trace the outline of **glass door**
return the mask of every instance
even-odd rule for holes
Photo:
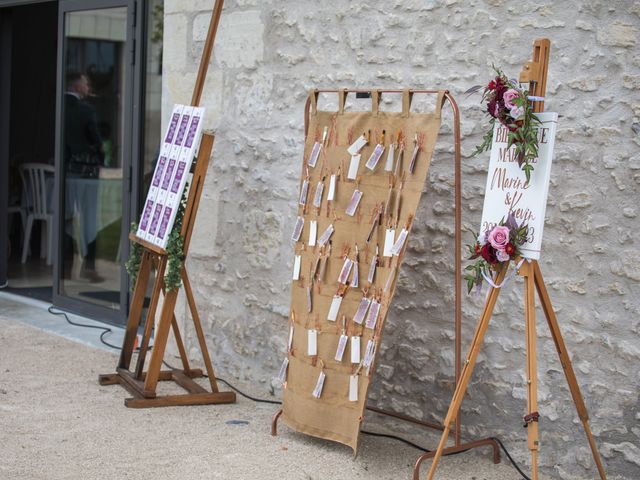
[[[130,213],[134,103],[133,98],[135,10],[134,0],[62,0],[59,9],[59,33],[56,150],[56,180],[55,197],[57,201],[56,238],[57,254],[54,261],[54,304],[102,320],[124,323],[128,298],[128,288],[123,263],[129,253],[127,237]]]

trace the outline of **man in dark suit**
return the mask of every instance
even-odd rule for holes
[[[90,84],[87,75],[80,73],[69,73],[66,77],[66,90],[64,96],[64,153],[65,173],[67,178],[83,178],[98,179],[103,157],[102,144],[97,125],[97,117],[95,108],[84,100],[90,95]],[[66,218],[68,223],[73,221],[74,212],[79,212],[81,227],[86,233],[91,232],[93,238],[84,238],[86,245],[86,252],[80,273],[81,277],[93,283],[105,280],[95,270],[96,245],[95,229],[86,227],[95,222],[97,203],[97,185],[86,186],[74,188],[67,182],[66,201]],[[65,276],[69,277],[73,260],[73,239],[70,234],[73,229],[70,224],[65,236]],[[77,185],[82,181],[76,181]]]

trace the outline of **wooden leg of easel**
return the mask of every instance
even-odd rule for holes
[[[190,283],[186,269],[183,267],[181,275],[185,291],[190,309],[201,351],[207,372],[212,392],[219,392],[217,382],[209,354],[203,330]]]
[[[137,331],[140,321],[144,302],[144,298],[150,275],[151,269],[151,254],[145,250],[142,256],[139,271],[134,289],[130,311],[122,349],[120,355],[118,366],[120,368],[128,369],[130,364],[133,353]]]
[[[178,324],[174,314],[172,317],[172,323],[171,321],[172,328],[181,359],[184,371],[189,372],[191,371],[185,347],[180,333]]]
[[[525,292],[525,328],[526,348],[527,366],[526,371],[527,377],[528,405],[528,409],[525,421],[527,426],[528,442],[528,447],[531,453],[532,480],[538,480],[538,449],[539,445],[537,383],[537,338],[535,308],[534,273],[530,262],[525,262],[520,269],[520,273],[524,276]]]
[[[144,384],[144,390],[155,392],[157,385],[166,347],[166,345],[177,298],[178,290],[173,290],[165,293],[160,319],[157,324],[154,339],[154,343]]]
[[[602,463],[589,423],[589,415],[581,393],[578,382],[573,369],[571,361],[562,336],[558,321],[552,306],[542,275],[539,265],[537,261],[532,262],[535,278],[535,283],[539,298],[553,338],[567,381],[568,385],[580,419],[583,425],[594,460],[601,479],[606,480],[606,475]]]
[[[146,318],[145,325],[135,370],[135,378],[142,379],[143,370],[147,352],[154,323],[156,311],[159,301],[160,294],[164,284],[163,279],[167,261],[167,256],[161,256],[157,262],[156,275],[156,280],[153,288],[149,307]]]
[[[501,289],[492,288],[490,292],[482,314],[477,326],[470,348],[469,354],[464,363],[461,373],[460,380],[457,385],[446,417],[444,421],[444,429],[427,476],[428,480],[432,480],[435,474],[437,467],[439,461],[445,448],[448,437],[452,427],[458,415],[465,394],[487,329],[498,297]],[[507,271],[505,267],[497,276],[496,283],[501,284]]]

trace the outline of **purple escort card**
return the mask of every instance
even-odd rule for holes
[[[172,169],[170,183],[167,187],[163,204],[165,209],[162,216],[162,224],[166,223],[166,227],[162,226],[152,242],[162,248],[166,247],[167,241],[174,224],[176,216],[194,159],[200,146],[205,109],[197,107],[186,107],[190,116],[188,125],[183,125],[182,120],[177,134],[176,145],[181,145],[175,166]],[[171,158],[176,158],[173,149]],[[162,185],[161,192],[165,191]]]
[[[149,234],[154,235],[158,225],[158,222],[162,208],[162,204],[156,204],[155,210],[152,218],[150,227],[149,228]]]
[[[160,229],[158,233],[158,237],[163,238],[164,238],[167,233],[167,229],[170,219],[172,211],[172,208],[168,206],[167,205],[164,209],[160,226]]]
[[[184,105],[175,105],[172,111],[164,139],[160,149],[160,153],[157,161],[152,179],[152,182],[146,197],[145,206],[139,226],[136,235],[141,238],[147,238],[147,228],[149,225],[149,217],[154,204],[156,203],[160,182],[163,176],[169,156],[173,147],[173,143],[182,114]]]
[[[148,231],[147,230],[148,223],[150,218],[154,203],[152,199],[147,199],[147,200],[140,224],[140,228],[144,231]]]

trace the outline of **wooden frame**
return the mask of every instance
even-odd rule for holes
[[[517,272],[524,278],[525,301],[525,331],[527,362],[526,370],[528,397],[528,414],[524,417],[528,436],[528,447],[531,453],[532,465],[532,480],[538,480],[538,451],[539,447],[538,432],[537,368],[537,342],[534,285],[536,290],[561,362],[573,400],[586,435],[600,478],[606,480],[606,475],[589,424],[589,417],[560,329],[557,318],[553,309],[537,260],[525,260]],[[427,477],[432,480],[435,474],[439,460],[443,453],[450,430],[456,419],[465,394],[501,288],[491,287],[485,306],[477,326],[463,370],[444,422],[445,427]],[[520,82],[529,83],[531,95],[544,98],[549,59],[550,43],[548,39],[534,41],[533,60],[526,63],[520,76]],[[544,100],[536,100],[534,104],[534,112],[542,112],[544,108]],[[414,473],[414,479],[419,479],[419,466],[427,456],[423,455],[418,459]],[[497,276],[496,284],[501,285],[508,268],[504,268]]]
[[[196,332],[211,390],[207,390],[192,379],[204,376],[203,370],[191,368],[174,313],[179,290],[165,291],[164,275],[167,264],[167,251],[132,234],[128,237],[143,247],[142,259],[134,291],[125,335],[116,373],[99,375],[100,385],[120,384],[134,396],[125,400],[125,405],[129,408],[234,403],[236,399],[235,393],[219,391],[188,275],[185,265],[182,269],[181,277]],[[186,258],[214,142],[214,135],[205,132],[202,138],[191,181],[181,232],[184,243],[183,253]],[[216,0],[192,98],[191,105],[199,105],[223,4],[223,0]],[[134,352],[137,334],[143,310],[144,299],[153,267],[157,270],[135,369],[132,373],[129,369]],[[173,330],[182,363],[182,369],[161,370],[170,328]],[[158,381],[173,381],[189,392],[181,395],[157,396],[156,391]],[[149,347],[155,316],[162,292],[164,296],[160,316],[155,332],[154,340],[147,372],[144,371],[146,356]]]

